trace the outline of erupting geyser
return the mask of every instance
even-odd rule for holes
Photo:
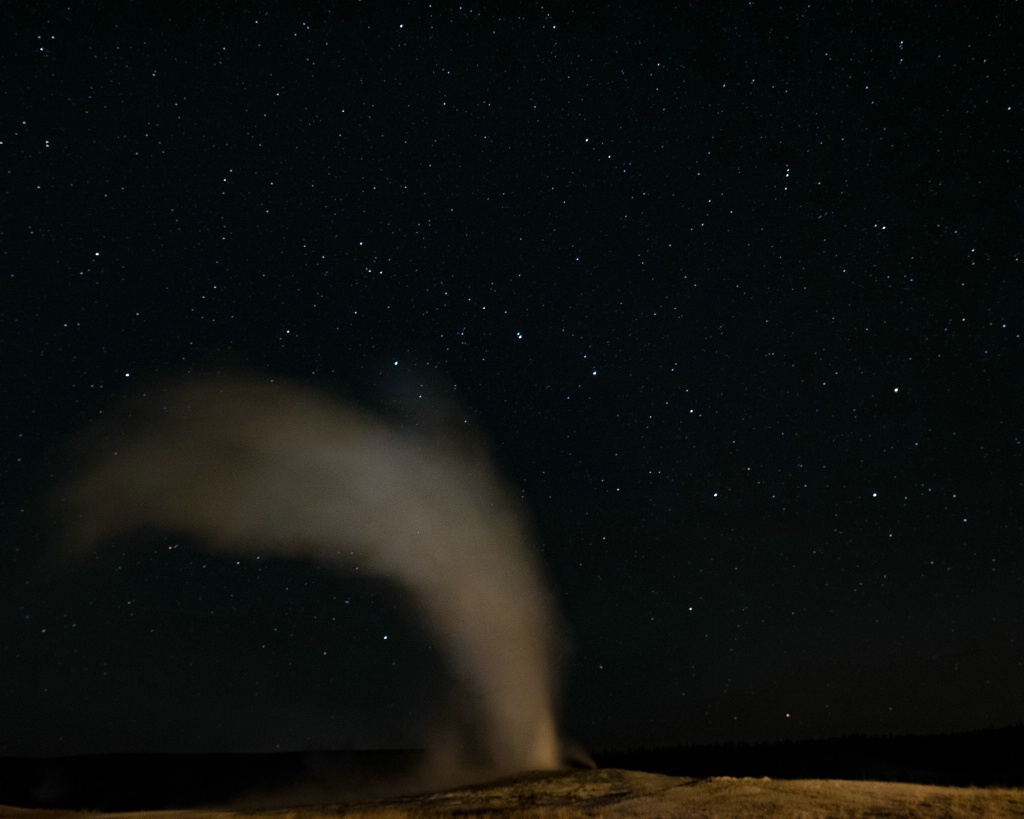
[[[391,426],[360,410],[300,386],[251,377],[195,376],[170,382],[122,404],[82,435],[72,476],[54,492],[65,525],[61,547],[70,556],[141,528],[194,534],[210,552],[307,558],[328,569],[361,568],[393,581],[406,592],[442,646],[457,686],[426,742],[426,754],[408,787],[430,789],[534,769],[553,769],[561,764],[554,712],[554,639],[557,617],[532,550],[522,510],[483,457],[458,450],[435,439]]]

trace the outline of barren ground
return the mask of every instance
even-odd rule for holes
[[[560,819],[571,817],[904,817],[1024,817],[1024,789],[940,787],[900,783],[827,780],[780,780],[720,777],[697,779],[611,769],[538,774],[424,796],[346,806],[316,806],[262,811],[217,809],[201,809],[122,813],[90,813],[0,807],[0,816],[16,819],[70,819],[75,816],[102,819],[233,819],[244,817],[278,817],[282,819],[314,819],[321,817],[384,819],[450,817],[550,817]]]

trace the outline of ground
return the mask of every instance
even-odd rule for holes
[[[89,819],[232,819],[257,816],[285,819],[317,819],[321,817],[347,817],[351,819],[432,819],[439,816],[567,819],[571,817],[869,817],[1005,817],[1024,816],[1024,789],[941,787],[901,783],[828,780],[780,780],[729,777],[685,778],[613,769],[602,769],[528,775],[494,783],[405,799],[348,806],[315,806],[265,811],[216,809],[202,809],[132,813],[84,814],[71,811],[27,810],[0,807],[0,815],[14,819],[67,819],[87,815]]]

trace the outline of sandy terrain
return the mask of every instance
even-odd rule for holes
[[[629,817],[883,817],[1024,817],[1024,789],[992,788],[955,788],[898,783],[825,780],[777,780],[722,777],[692,779],[629,771],[606,769],[535,775],[414,798],[339,807],[308,807],[262,811],[239,811],[206,809],[129,813],[85,813],[0,807],[0,816],[16,819],[67,819],[87,816],[91,819],[230,819],[245,816],[278,817],[285,819],[313,819],[320,817],[387,819],[461,816],[484,817]]]

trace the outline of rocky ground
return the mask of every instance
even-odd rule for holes
[[[543,817],[561,819],[572,817],[881,817],[1024,817],[1024,789],[943,787],[900,783],[829,780],[781,780],[723,777],[687,778],[613,769],[601,769],[532,775],[430,795],[347,806],[310,806],[269,810],[225,809],[200,809],[123,813],[80,813],[74,811],[0,808],[0,816],[16,819],[68,819],[87,816],[91,819],[233,819],[240,817],[280,817],[284,819],[316,819],[320,817],[347,817],[351,819],[432,819],[436,817]]]

